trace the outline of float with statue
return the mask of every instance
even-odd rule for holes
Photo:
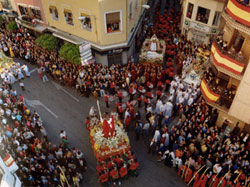
[[[156,37],[155,33],[151,38],[152,39],[146,39],[143,44],[140,55],[139,56],[139,62],[142,63],[146,63],[163,64],[165,55],[166,48],[166,44],[164,40],[160,40]]]
[[[128,136],[116,112],[112,112],[109,116],[107,113],[101,114],[99,104],[98,102],[99,117],[98,119],[97,115],[90,117],[90,122],[89,120],[88,128],[90,133],[89,135],[90,141],[92,145],[93,150],[98,162],[101,162],[113,156],[115,156],[120,155],[129,151],[130,151],[130,147],[129,140]]]
[[[193,84],[196,86],[200,85],[201,79],[203,76],[203,74],[208,66],[209,62],[210,51],[204,48],[200,48],[202,47],[198,48],[196,55],[196,58],[192,64],[191,63],[187,69],[186,67],[186,71],[183,71],[182,74],[183,82],[189,85]]]

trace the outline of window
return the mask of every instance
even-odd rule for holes
[[[193,10],[193,4],[192,3],[188,3],[187,15],[185,16],[191,19]]]
[[[120,29],[121,26],[120,23],[121,25],[120,16],[120,12],[115,12],[113,13],[106,13],[106,23],[107,33],[119,32],[121,31],[121,27]]]
[[[41,13],[42,12],[38,9],[31,8],[31,10],[33,15],[33,19],[34,18],[38,20],[42,20]]]
[[[91,19],[89,15],[82,13],[81,14],[82,19],[81,20],[82,28],[87,30],[91,31],[92,27],[91,23]]]
[[[71,10],[65,9],[64,10],[64,14],[66,23],[70,25],[74,25],[73,22],[73,16]]]
[[[52,17],[53,18],[51,19],[58,20],[58,11],[56,7],[57,6],[50,6],[49,9],[49,11]]]
[[[22,15],[28,15],[28,11],[27,7],[24,7],[19,5],[18,8],[19,6],[19,10],[21,14]]]
[[[197,21],[207,24],[208,22],[210,11],[210,10],[205,8],[199,7],[198,8],[196,20]]]
[[[129,18],[132,19],[132,18],[133,14],[132,16],[133,8],[133,2],[131,0],[129,7]]]
[[[221,13],[217,11],[216,11],[214,16],[213,23],[214,26],[217,26],[219,22],[221,15]]]

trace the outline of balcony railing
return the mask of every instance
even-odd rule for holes
[[[10,2],[2,1],[1,2],[2,8],[7,9],[11,9],[11,7],[9,3]]]
[[[234,52],[230,53],[230,50],[223,50],[221,46],[215,41],[214,41],[212,45],[211,52],[213,60],[213,61],[215,64],[215,65],[225,69],[227,71],[236,75],[242,75],[248,62],[247,60],[243,55],[237,54]]]
[[[250,27],[250,6],[247,6],[240,3],[236,0],[229,0],[227,5],[226,8],[226,12],[233,18],[237,21],[249,27]]]
[[[206,100],[207,102],[211,104],[216,105],[221,108],[223,108],[227,111],[230,107],[233,101],[235,94],[236,90],[235,88],[229,89],[227,89],[223,81],[223,80],[220,79],[220,82],[218,83],[219,78],[214,79],[210,80],[206,80],[206,78],[203,78],[201,84],[201,91],[203,96]]]
[[[21,16],[21,19],[20,20],[22,24],[28,25],[32,27],[35,27],[37,24],[34,22],[32,22],[32,18],[31,18],[27,16]]]

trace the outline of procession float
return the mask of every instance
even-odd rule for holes
[[[186,85],[190,85],[192,84],[198,86],[196,85],[200,85],[202,76],[206,69],[209,63],[208,64],[210,54],[209,50],[199,47],[197,52],[196,54],[196,58],[193,63],[188,66],[190,67],[184,68],[186,70],[182,72],[182,76],[184,83],[188,84]]]
[[[166,49],[166,44],[164,40],[160,40],[156,37],[155,33],[151,38],[152,39],[147,39],[145,40],[141,49],[141,52],[139,56],[139,62],[142,63],[154,63],[163,64],[164,60],[165,53]]]
[[[129,151],[130,151],[130,147],[129,140],[128,136],[116,112],[112,112],[109,116],[107,113],[101,114],[99,104],[98,102],[99,117],[98,119],[97,115],[90,116],[90,120],[88,126],[90,142],[91,142],[92,146],[95,156],[99,163],[113,156],[115,156],[120,155]]]
[[[7,57],[1,50],[0,52],[0,73],[6,70],[7,69],[9,69],[12,65],[14,63],[12,58]]]

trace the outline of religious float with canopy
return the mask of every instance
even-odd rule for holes
[[[166,44],[164,40],[160,40],[156,37],[155,33],[151,38],[152,39],[146,39],[143,44],[140,55],[139,56],[139,62],[142,63],[150,63],[163,64],[165,55],[166,48]]]

